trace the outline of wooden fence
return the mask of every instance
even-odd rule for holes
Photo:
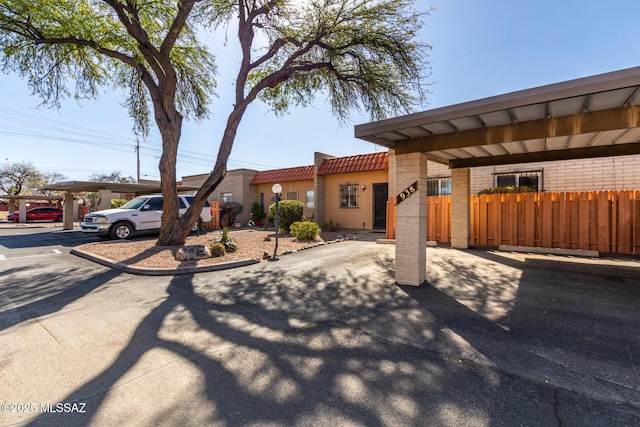
[[[610,191],[563,193],[530,193],[471,196],[470,219],[470,243],[481,245],[509,245],[577,249],[626,254],[640,254],[640,190],[632,191]],[[427,197],[427,239],[442,242],[451,242],[451,196]],[[395,203],[391,199],[388,204],[388,215],[387,238],[395,238]]]
[[[215,201],[209,201],[211,212],[212,219],[210,222],[206,222],[201,225],[207,230],[215,230],[220,229],[220,219],[219,214],[220,210],[219,206],[219,202]]]

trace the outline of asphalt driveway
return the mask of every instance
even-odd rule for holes
[[[276,263],[262,263],[234,270],[170,277],[131,276],[67,254],[64,244],[58,253],[36,258],[15,257],[6,237],[0,244],[0,340],[0,399],[3,404],[0,425],[401,425],[405,426],[440,425],[638,425],[640,421],[640,278],[638,261],[602,260],[428,248],[428,285],[418,288],[397,287],[393,280],[393,246],[353,240],[284,256]]]

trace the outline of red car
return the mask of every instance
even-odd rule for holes
[[[63,213],[62,209],[55,208],[51,207],[39,207],[27,211],[26,214],[27,221],[54,221],[61,222],[63,219]],[[7,221],[18,222],[19,217],[19,213],[12,213],[7,216]]]

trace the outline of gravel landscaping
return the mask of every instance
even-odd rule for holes
[[[156,238],[149,239],[139,238],[131,240],[114,242],[109,241],[93,243],[80,246],[78,249],[113,261],[131,266],[149,268],[172,268],[194,266],[202,266],[251,259],[262,259],[265,253],[272,257],[275,246],[275,233],[271,230],[243,230],[239,231],[231,231],[230,235],[238,245],[238,251],[216,258],[207,258],[199,260],[179,261],[175,259],[175,255],[181,246],[155,246]],[[278,244],[278,256],[289,251],[295,251],[316,246],[336,238],[336,233],[323,233],[315,241],[307,242],[301,242],[290,235],[279,235]],[[186,245],[205,245],[219,237],[221,232],[217,231],[198,236],[190,236],[187,240]]]

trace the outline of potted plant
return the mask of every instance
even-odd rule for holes
[[[263,211],[262,206],[257,202],[252,203],[251,218],[252,219],[255,226],[260,226],[261,222],[266,216],[266,215]]]

